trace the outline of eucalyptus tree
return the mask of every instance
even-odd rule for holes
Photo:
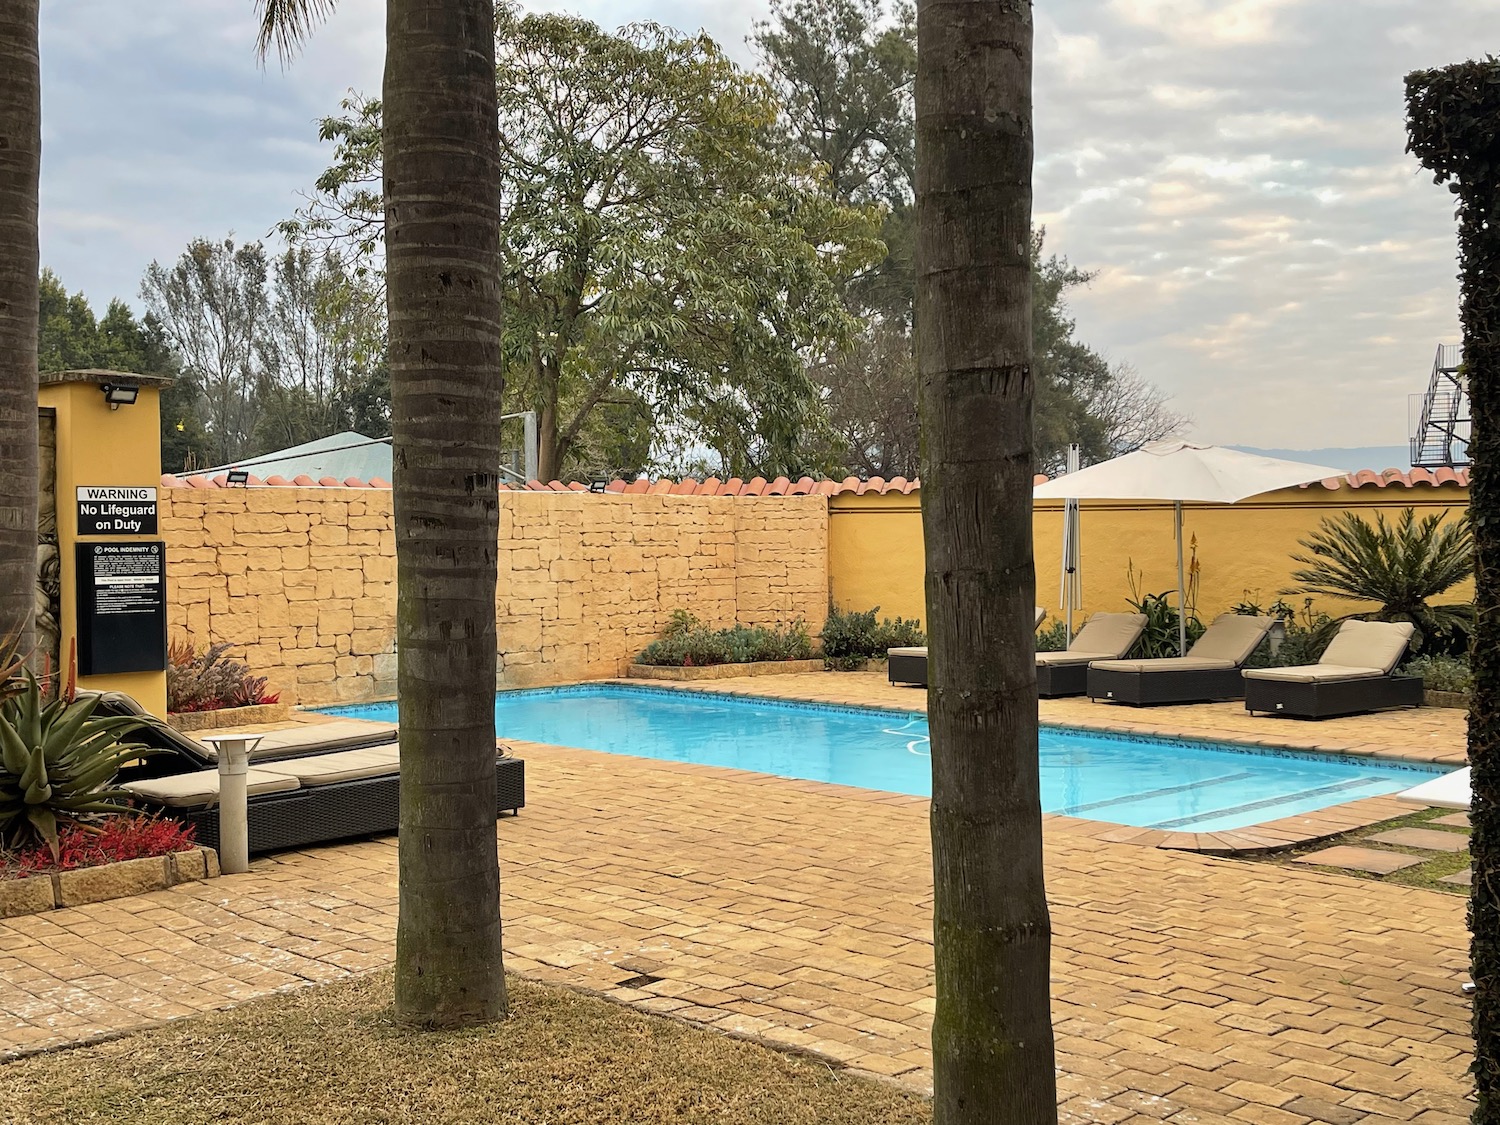
[[[497,844],[494,710],[499,459],[501,422],[500,147],[495,81],[494,10],[491,0],[387,0],[382,135],[386,290],[392,399],[401,773],[395,1012],[399,1021],[447,1028],[503,1018],[508,1010],[502,960]],[[332,7],[332,0],[261,0],[261,52],[275,44],[283,58]]]
[[[917,354],[924,434],[922,506],[926,551],[926,599],[929,640],[936,1009],[932,1033],[935,1125],[1032,1125],[1057,1119],[1054,1047],[1049,1008],[1050,923],[1044,886],[1033,638],[1035,579],[1032,560],[1033,374],[1031,317],[1032,15],[1030,0],[993,0],[964,4],[920,0],[916,96]]]
[[[825,411],[807,368],[846,342],[856,325],[839,301],[845,281],[881,256],[875,211],[832,199],[813,164],[768,127],[779,109],[765,79],[741,70],[705,35],[684,36],[647,22],[609,32],[582,18],[559,14],[526,14],[501,6],[496,16],[507,360],[513,406],[539,414],[539,474],[549,480],[569,466],[603,407],[645,400],[666,428],[718,449],[728,471],[774,473],[821,467],[796,464],[801,452],[819,445]],[[334,163],[318,181],[319,195],[290,229],[308,237],[329,237],[356,251],[374,252],[382,235],[376,193],[382,158],[380,100],[354,97],[321,130],[335,145]]]
[[[41,135],[41,104],[38,33],[40,0],[9,0],[0,7],[0,467],[0,633],[0,657],[11,645],[24,654],[31,653],[37,557],[38,462],[37,388],[38,322],[38,212]]]

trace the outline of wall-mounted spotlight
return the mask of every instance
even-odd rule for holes
[[[249,471],[244,469],[230,469],[226,475],[226,487],[248,487]]]
[[[138,385],[105,383],[102,387],[103,395],[111,410],[116,410],[122,405],[132,405],[136,403],[140,389]]]

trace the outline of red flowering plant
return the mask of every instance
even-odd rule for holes
[[[48,844],[41,844],[13,851],[0,851],[0,880],[17,879],[135,859],[156,857],[195,848],[193,827],[174,820],[144,815],[121,815],[107,818],[98,825],[69,824],[58,832],[58,853],[55,859]]]
[[[279,694],[267,692],[268,680],[264,677],[253,676],[245,664],[226,658],[230,646],[224,643],[212,644],[200,651],[191,641],[174,641],[169,645],[167,674],[168,710],[172,713],[187,713],[275,703],[279,701]]]

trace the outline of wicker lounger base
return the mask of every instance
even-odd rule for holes
[[[1087,676],[1087,695],[1094,700],[1105,700],[1139,705],[1237,700],[1245,696],[1245,681],[1239,668],[1144,672],[1122,671],[1090,667]]]
[[[1039,663],[1036,667],[1037,692],[1039,697],[1050,698],[1084,695],[1087,689],[1088,677],[1088,664],[1051,665]]]
[[[888,658],[888,677],[891,684],[904,683],[927,687],[928,660],[926,656],[892,654]]]
[[[358,837],[395,833],[398,827],[399,777],[390,775],[251,797],[247,808],[250,853],[257,854]],[[523,759],[506,757],[497,761],[497,814],[506,810],[517,813],[525,804]],[[194,810],[167,809],[165,813],[194,826],[198,844],[218,848],[219,815],[217,806]]]
[[[1393,708],[1421,706],[1423,701],[1423,681],[1417,676],[1390,676],[1384,677],[1311,683],[1251,678],[1245,679],[1245,706],[1247,711],[1303,718],[1320,719]]]

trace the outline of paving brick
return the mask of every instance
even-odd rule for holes
[[[1445,852],[1460,852],[1468,847],[1469,837],[1462,833],[1420,828],[1405,827],[1386,831],[1370,836],[1370,840],[1393,845]]]
[[[1294,862],[1305,864],[1330,867],[1338,867],[1370,873],[1383,875],[1421,864],[1423,859],[1402,853],[1345,845],[1340,845],[1299,856]]]
[[[919,1091],[930,1089],[932,986],[930,851],[925,801],[668,763],[517,744],[528,763],[529,809],[499,823],[508,967],[529,976],[607,991],[639,1007],[830,1054]],[[1102,840],[1108,827],[1049,817],[1045,844],[1054,929],[1052,974],[1065,1121],[1347,1125],[1337,1111],[1448,1125],[1465,1115],[1468,1003],[1434,983],[1464,973],[1463,898],[1299,867],[1241,863]],[[50,1046],[206,1010],[310,981],[338,980],[390,962],[393,955],[397,848],[387,838],[258,859],[250,873],[95,906],[0,922],[0,1051]],[[766,678],[744,688],[754,693],[919,709],[920,697],[858,674]],[[1320,724],[1319,735],[1420,750],[1461,738],[1461,729],[1401,713]],[[1213,705],[1139,713],[1104,707],[1113,722],[1228,736],[1295,728]],[[1044,718],[1078,724],[1093,714],[1075,701],[1044,701]]]

